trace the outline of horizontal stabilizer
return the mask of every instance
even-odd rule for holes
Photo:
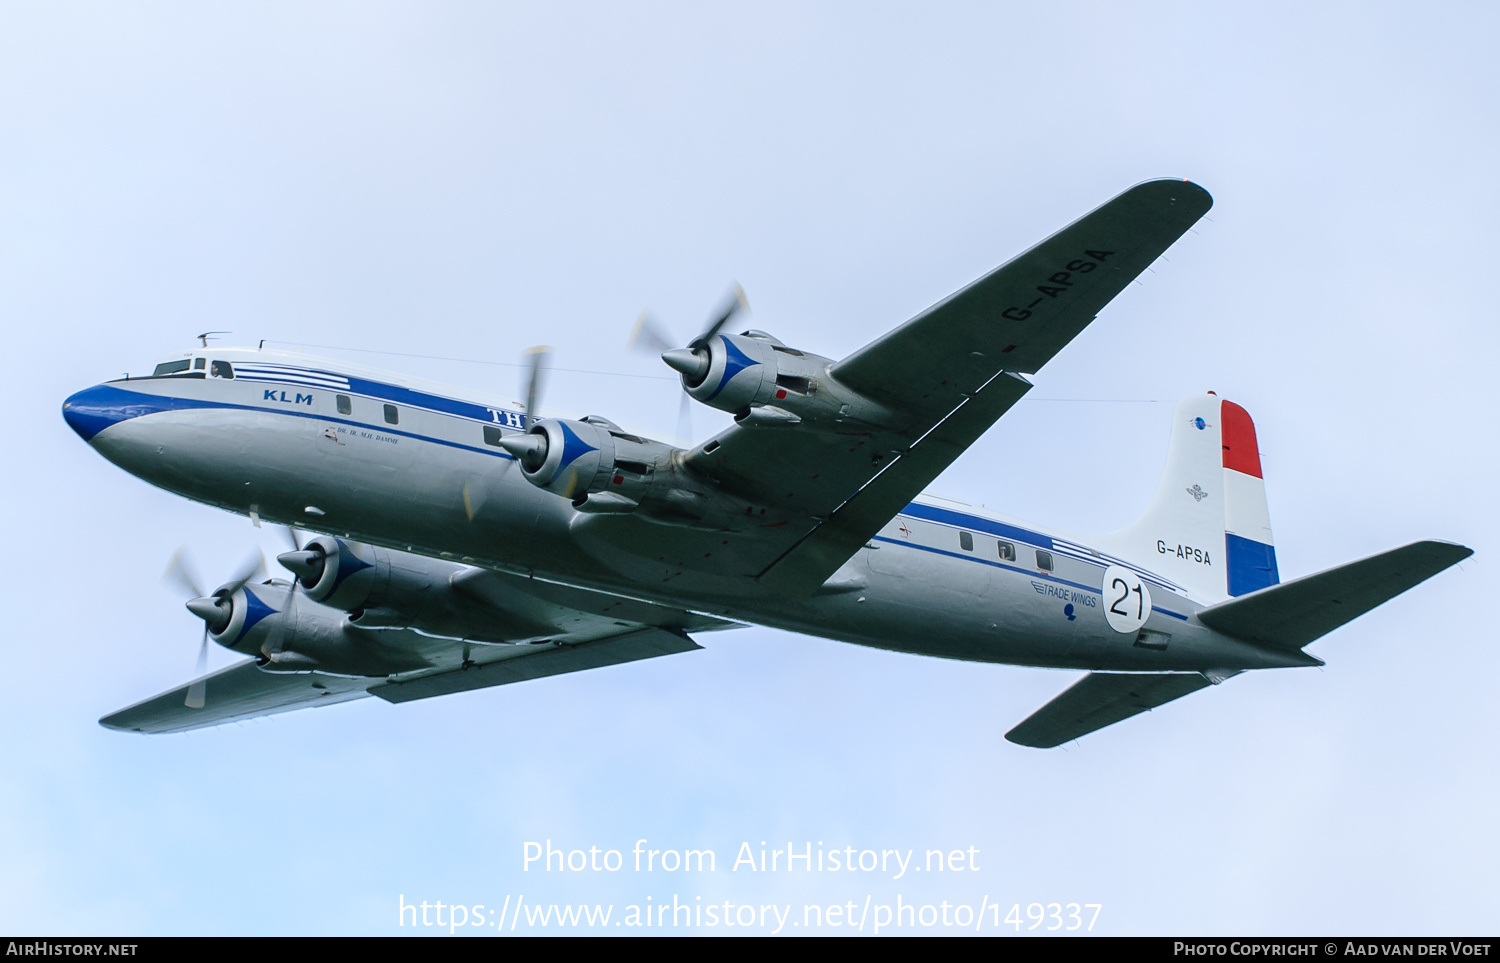
[[[390,682],[371,687],[369,693],[392,703],[397,703],[556,675],[700,649],[699,645],[683,634],[652,628],[580,644],[549,645],[533,655],[481,664],[402,682]]]
[[[1035,748],[1052,748],[1096,730],[1154,708],[1208,686],[1211,682],[1200,673],[1160,673],[1148,674],[1092,672],[1067,689],[1006,734],[1005,739],[1019,745]]]
[[[1282,649],[1297,650],[1473,554],[1469,548],[1449,542],[1430,540],[1414,543],[1335,568],[1270,587],[1200,610],[1196,617],[1211,628],[1243,640]]]

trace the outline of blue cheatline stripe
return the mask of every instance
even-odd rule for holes
[[[508,453],[486,446],[472,445],[351,420],[302,411],[137,393],[104,384],[79,392],[70,398],[65,417],[86,441],[105,428],[128,419],[168,411],[202,409],[240,410],[289,416],[352,427],[419,440],[507,459],[513,458]],[[1056,547],[1050,537],[994,521],[913,502],[900,513],[909,517],[949,524],[1052,550]],[[1101,595],[1101,590],[1017,567],[876,535],[875,540],[976,562],[1056,582]],[[483,414],[468,416],[489,424],[489,408],[471,405],[467,407]],[[1185,621],[1186,616],[1156,606],[1155,611]],[[382,386],[396,393],[406,391],[390,386]]]
[[[63,414],[87,442],[100,431],[114,424],[137,417],[169,411],[201,409],[240,410],[268,414],[290,416],[332,424],[341,424],[381,434],[395,435],[511,460],[512,456],[502,450],[480,444],[468,444],[397,429],[390,426],[377,426],[344,418],[296,410],[289,407],[284,409],[143,394],[127,391],[108,385],[100,385],[78,393],[67,400],[71,406]]]
[[[1118,564],[1136,571],[1143,579],[1164,589],[1180,594],[1180,587],[1157,574],[1143,570],[1134,564],[1115,557],[1092,551],[1076,544],[970,514],[912,502],[899,514],[995,535],[1010,540],[1039,546],[1064,557],[1068,557],[1091,564],[1109,563]]]
[[[277,373],[261,376],[250,373],[237,372],[235,380],[243,382],[288,384],[296,386],[320,388],[338,392],[346,392],[351,390],[346,382],[332,382],[296,375]]]
[[[871,540],[891,544],[989,566],[1043,580],[1053,582],[1102,596],[1102,589],[1066,580],[1037,570],[1010,565],[976,556],[968,553],[958,553],[899,539],[894,539],[884,536],[876,536]],[[1156,606],[1153,598],[1153,611],[1181,620],[1186,621],[1188,616]]]
[[[1054,541],[1050,537],[998,522],[950,510],[912,502],[902,509],[900,514],[916,518],[948,524],[983,532],[1005,539],[1034,545],[1050,550],[1054,548]]]
[[[1226,532],[1227,580],[1227,590],[1230,596],[1236,597],[1279,583],[1279,574],[1273,546],[1248,539]]]
[[[350,377],[349,381],[351,393],[357,393],[409,406],[427,409],[493,423],[492,411],[505,411],[509,409],[493,409],[489,407],[378,382]]]
[[[86,441],[91,441],[100,431],[122,421],[158,412],[219,406],[188,399],[139,393],[101,385],[76,393],[66,400],[63,411],[65,420]]]

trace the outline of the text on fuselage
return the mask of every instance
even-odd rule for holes
[[[279,391],[275,389],[263,389],[263,400],[277,401],[288,404],[304,404],[309,406],[313,404],[314,395],[310,393],[306,394],[294,392],[294,397],[289,397],[287,392],[283,390]]]
[[[517,412],[488,408],[489,413],[494,423],[513,428],[520,429],[524,427],[521,414]]]
[[[1173,546],[1159,539],[1157,543],[1159,554],[1171,556],[1211,567],[1212,563],[1209,550],[1181,544]]]
[[[1091,607],[1097,606],[1098,598],[1088,593],[1041,581],[1032,581],[1031,585],[1038,594],[1057,598],[1063,601]]]

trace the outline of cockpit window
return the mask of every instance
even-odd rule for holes
[[[230,363],[226,361],[214,360],[209,373],[214,377],[229,379],[234,379],[234,374],[233,369]]]
[[[193,368],[196,370],[200,370],[204,369],[206,363],[206,359],[201,357],[193,358]]]
[[[186,371],[190,368],[191,362],[189,358],[161,363],[154,368],[153,376],[164,376]]]

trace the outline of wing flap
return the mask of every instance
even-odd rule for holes
[[[379,680],[347,678],[308,674],[271,673],[260,670],[252,660],[245,660],[203,677],[205,684],[205,705],[200,709],[188,708],[185,701],[191,682],[118,711],[99,720],[106,728],[152,734],[182,732],[301,708],[336,704],[364,697],[368,686]]]
[[[400,682],[388,682],[372,687],[368,692],[393,704],[545,677],[701,649],[698,645],[685,635],[653,628],[577,645],[549,645],[532,654]]]
[[[860,490],[760,575],[761,584],[792,594],[811,594],[1031,388],[1030,382],[1017,375],[1002,372]]]
[[[1439,540],[1425,540],[1254,592],[1198,611],[1197,618],[1211,628],[1243,640],[1282,649],[1297,650],[1473,554],[1471,548]]]
[[[1210,685],[1206,677],[1197,673],[1168,673],[1138,674],[1091,672],[1009,731],[1004,738],[1019,745],[1035,748],[1052,748],[1145,711],[1152,709]]]

